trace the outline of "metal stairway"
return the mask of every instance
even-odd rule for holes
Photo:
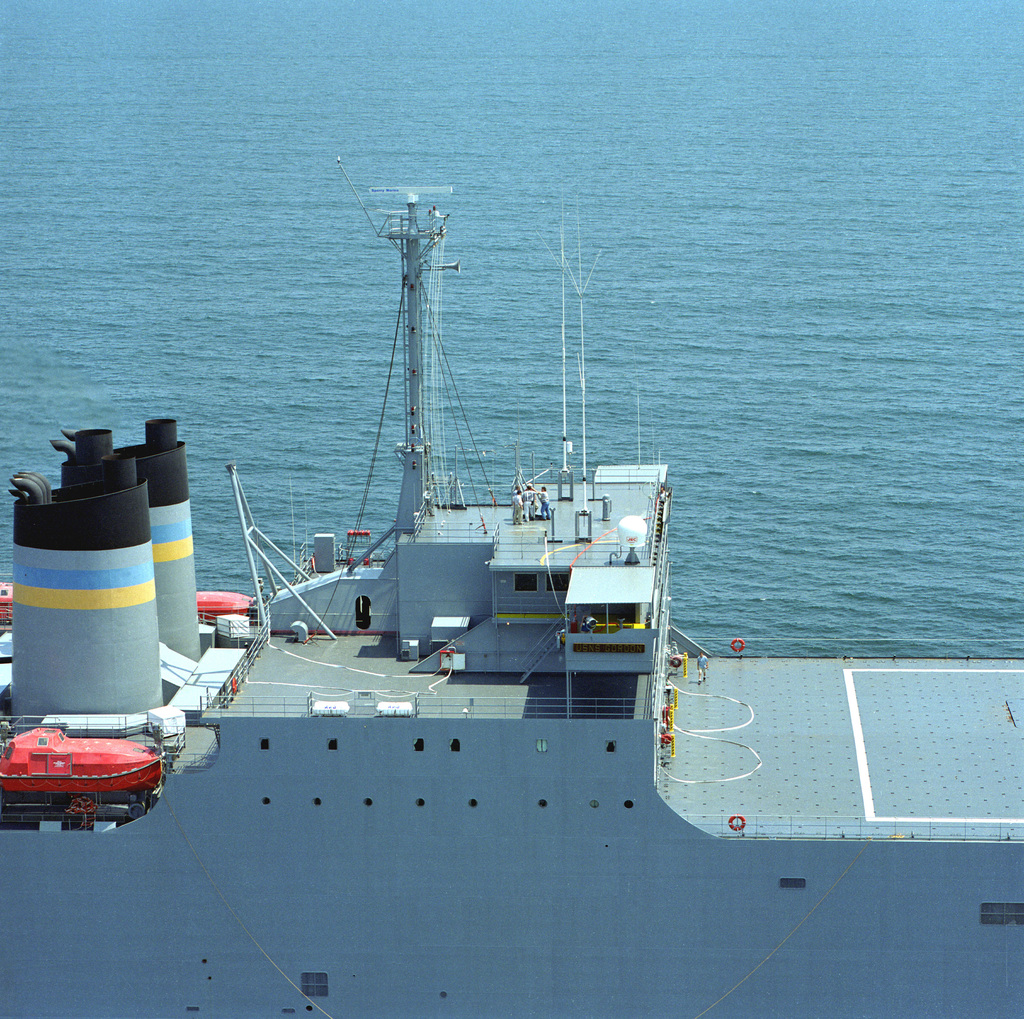
[[[564,620],[559,618],[547,628],[539,639],[537,644],[519,681],[520,684],[524,683],[533,673],[545,657],[551,650],[551,639],[564,628]]]

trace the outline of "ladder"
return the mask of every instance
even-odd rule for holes
[[[545,630],[527,661],[527,666],[518,683],[523,684],[534,672],[551,649],[551,639],[564,628],[564,620],[560,617]]]

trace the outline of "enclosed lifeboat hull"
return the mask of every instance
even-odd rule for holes
[[[60,729],[39,728],[17,736],[9,742],[0,759],[0,785],[5,791],[66,793],[141,792],[156,788],[161,778],[162,762],[155,750],[127,740],[67,737]]]
[[[247,615],[254,599],[250,596],[228,591],[198,591],[197,596],[197,609],[200,617],[210,617],[232,614]]]

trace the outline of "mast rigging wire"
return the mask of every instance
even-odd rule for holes
[[[405,299],[405,289],[403,285],[399,306],[394,339],[384,397],[372,455],[362,498],[356,521],[355,529],[360,530],[368,498],[372,477],[381,439],[388,396],[392,379],[398,340],[400,332]]]

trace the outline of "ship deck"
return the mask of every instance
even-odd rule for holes
[[[565,717],[567,695],[565,674],[534,674],[523,684],[518,673],[482,673],[442,670],[432,673],[413,672],[420,662],[397,660],[395,636],[315,636],[303,644],[284,637],[272,637],[227,711],[260,715],[308,714],[313,701],[345,701],[354,715],[374,715],[380,702],[410,702],[419,717],[451,717],[462,716],[496,718]],[[574,717],[592,716],[633,718],[649,716],[648,686],[634,675],[612,673],[575,680],[571,694]]]
[[[713,659],[706,684],[697,684],[695,662],[676,673],[675,756],[663,756],[658,792],[676,812],[713,834],[734,837],[825,837],[1024,838],[1024,662],[1015,660],[743,658]],[[375,715],[379,702],[410,702],[420,717],[514,718],[566,716],[565,676],[536,675],[523,685],[514,674],[413,673],[414,662],[396,661],[394,637],[319,638],[304,644],[273,638],[226,713],[307,715],[313,701],[346,701],[354,715]],[[647,685],[620,675],[577,682],[572,691],[574,716],[642,718],[647,714]],[[736,815],[745,818],[740,832],[728,825]]]
[[[492,569],[510,569],[540,563],[555,571],[566,571],[570,565],[603,565],[624,554],[617,537],[617,522],[626,516],[636,516],[650,523],[656,495],[667,480],[667,469],[662,465],[602,466],[595,469],[592,481],[578,483],[570,497],[568,485],[561,499],[555,482],[550,493],[549,519],[534,518],[515,525],[511,505],[474,505],[448,509],[440,508],[421,518],[414,535],[403,540],[424,544],[443,544],[453,542],[484,542],[493,544]],[[649,562],[653,543],[649,541],[637,550],[642,562]],[[585,506],[589,516],[579,516]]]
[[[1024,837],[1024,704],[1021,697],[1024,661],[752,658],[713,659],[706,683],[697,685],[696,667],[676,676],[680,702],[674,716],[676,752],[662,773],[661,794],[674,809],[701,827],[720,835],[783,837],[864,836],[1002,839]],[[744,817],[740,833],[729,828],[729,818]]]

